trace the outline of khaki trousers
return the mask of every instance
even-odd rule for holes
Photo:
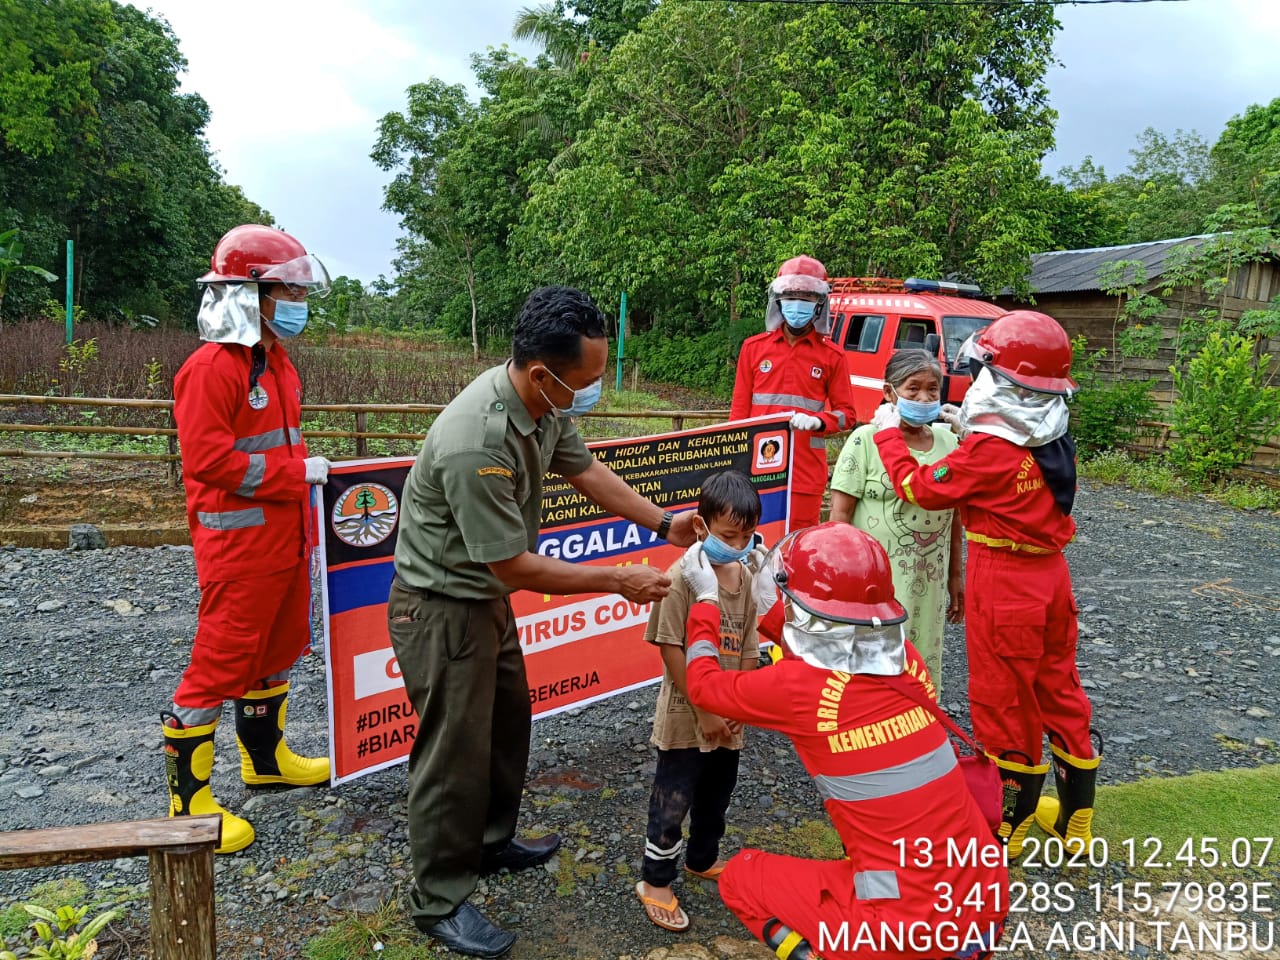
[[[459,599],[407,587],[394,580],[388,602],[389,633],[409,698],[419,716],[419,727],[408,761],[408,831],[415,884],[410,896],[412,916],[420,927],[433,924],[454,912],[477,887],[483,853],[500,851],[514,836],[528,760],[531,710],[525,667],[518,640],[516,622],[508,599]]]

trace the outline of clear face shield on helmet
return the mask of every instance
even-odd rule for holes
[[[874,618],[868,622],[851,622],[827,618],[814,610],[808,609],[796,593],[788,589],[789,573],[783,560],[783,548],[800,530],[786,536],[768,552],[761,566],[761,575],[773,576],[784,599],[785,618],[782,630],[783,641],[792,654],[811,666],[848,673],[893,676],[905,671],[905,631],[903,622],[888,624]]]
[[[778,293],[770,290],[766,311],[765,326],[767,331],[773,332],[781,328],[785,322],[780,301],[787,299],[800,299],[813,300],[813,294],[809,293],[786,292]],[[814,328],[820,334],[826,337],[831,331],[832,327],[829,303],[829,296],[825,295],[816,301],[812,321]]]
[[[323,297],[331,290],[331,284],[327,270],[319,259],[310,254],[266,268],[256,282],[206,282],[197,318],[200,339],[207,342],[239,344],[252,347],[261,340],[261,318],[259,308],[259,284],[275,283],[285,285],[292,293],[302,289],[308,297]]]

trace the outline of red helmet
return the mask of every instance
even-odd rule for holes
[[[972,346],[973,359],[991,367],[1019,386],[1038,392],[1069,395],[1080,389],[1071,377],[1072,347],[1069,337],[1058,322],[1046,314],[1027,310],[1018,310],[1003,314],[975,336]]]
[[[830,621],[857,624],[897,624],[908,618],[905,609],[896,601],[891,567],[886,551],[874,537],[844,522],[832,521],[791,534],[775,547],[776,556],[771,566],[779,589],[796,604],[811,615]]]
[[[780,296],[786,293],[797,292],[805,292],[826,296],[830,291],[827,270],[822,262],[806,255],[800,255],[787,260],[779,267],[777,275],[771,286],[772,293]]]
[[[232,228],[218,242],[211,258],[211,271],[199,278],[198,283],[229,282],[274,282],[301,285],[322,296],[329,288],[329,278],[326,270],[317,258],[310,256],[300,242],[284,231],[263,225],[249,224]]]

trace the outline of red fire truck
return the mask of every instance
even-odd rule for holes
[[[954,360],[959,348],[968,337],[1007,311],[989,302],[970,298],[981,293],[977,286],[935,280],[872,278],[838,278],[831,280],[830,308],[832,319],[831,341],[844,350],[855,401],[855,409],[859,422],[868,422],[883,399],[883,375],[888,360],[895,350],[908,347],[927,348],[938,355],[944,374],[941,396],[944,403],[960,404],[970,382],[968,371],[955,368]]]

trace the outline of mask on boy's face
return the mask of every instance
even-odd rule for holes
[[[709,529],[704,525],[701,530],[697,531],[701,538],[705,533],[703,541],[703,551],[709,562],[713,565],[724,565],[744,561],[755,545],[754,538],[741,549],[731,547],[710,533]]]

